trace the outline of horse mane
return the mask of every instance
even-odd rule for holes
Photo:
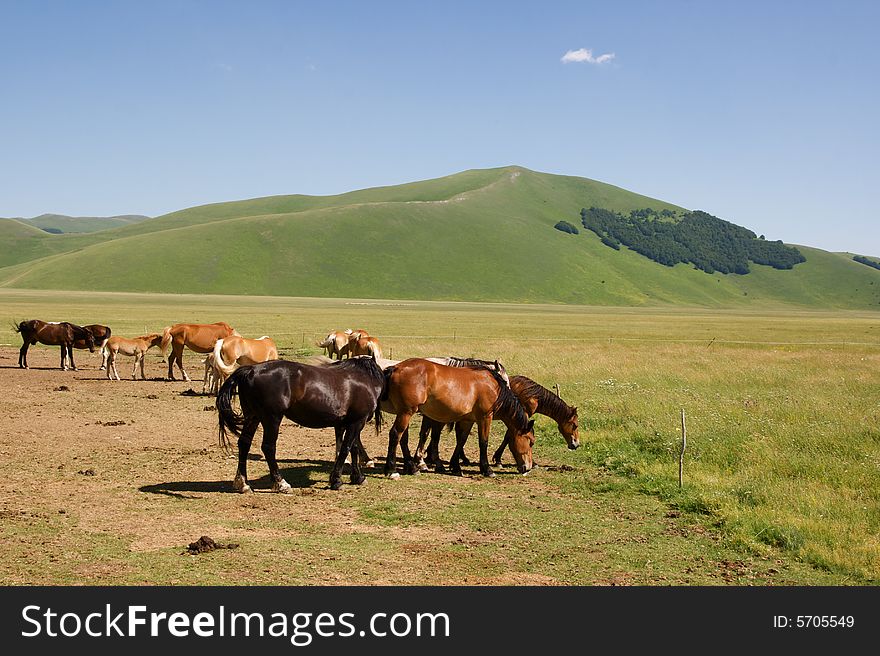
[[[528,427],[529,419],[520,401],[507,385],[503,378],[497,371],[486,368],[485,370],[492,375],[498,385],[498,396],[491,410],[493,414],[497,414],[501,418],[506,418],[513,421],[516,429],[525,433]]]
[[[511,387],[517,387],[520,392],[517,396],[524,395],[537,400],[541,413],[546,415],[560,423],[572,416],[573,407],[570,406],[557,395],[533,380],[524,376],[513,376],[511,380]]]
[[[469,358],[447,357],[447,365],[453,367],[471,367],[478,366],[487,368],[495,364],[495,362],[491,361]]]
[[[384,373],[378,365],[373,357],[360,356],[338,361],[331,361],[325,364],[321,364],[317,365],[329,368],[344,370],[349,370],[353,369],[363,371],[369,374],[373,378],[384,383],[385,378]]]

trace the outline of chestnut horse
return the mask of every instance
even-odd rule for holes
[[[560,397],[529,378],[522,376],[510,377],[510,387],[521,403],[527,415],[531,418],[535,413],[546,415],[557,422],[559,432],[566,441],[570,450],[576,450],[579,446],[578,409],[565,403]],[[425,460],[426,464],[434,464],[436,471],[440,472],[444,470],[439,454],[439,440],[443,424],[424,417],[421,427],[417,455],[422,453],[428,432],[431,431],[431,440]],[[501,465],[501,457],[509,442],[510,432],[508,431],[499,447],[493,455],[492,462],[496,465]]]
[[[81,339],[91,353],[95,351],[95,342],[93,334],[81,326],[67,322],[49,322],[36,319],[21,322],[17,325],[13,324],[14,330],[22,335],[23,344],[20,350],[19,367],[27,369],[27,353],[30,346],[39,343],[50,345],[61,345],[61,358],[60,369],[66,370],[66,361],[69,357],[71,370],[76,370],[73,355],[73,345],[75,341]]]
[[[150,348],[160,346],[163,336],[157,332],[131,339],[117,336],[110,337],[102,348],[102,355],[107,364],[107,378],[112,381],[114,375],[118,382],[120,378],[116,365],[116,359],[118,354],[135,357],[132,372],[132,379],[135,380],[138,367],[140,365],[141,378],[146,381],[144,362],[146,353]]]
[[[175,324],[164,329],[160,347],[164,360],[169,344],[173,350],[168,362],[168,380],[174,380],[173,371],[173,364],[177,363],[184,380],[191,381],[183,366],[183,354],[184,346],[197,353],[211,353],[217,340],[231,335],[240,336],[238,332],[225,322],[217,322],[212,324]]]
[[[396,450],[399,442],[404,456],[404,473],[416,473],[417,467],[408,448],[408,427],[413,416],[420,411],[424,416],[446,424],[455,422],[457,445],[450,462],[451,472],[461,476],[460,459],[467,436],[473,425],[477,424],[480,443],[480,471],[485,476],[494,476],[488,461],[488,439],[493,419],[501,420],[512,432],[510,444],[520,472],[525,474],[532,468],[533,425],[519,402],[498,372],[483,368],[460,368],[437,364],[423,359],[413,358],[386,369],[387,388],[382,400],[382,410],[397,415],[389,435],[389,444],[385,467],[385,476],[396,477],[395,466]]]
[[[383,372],[372,358],[357,358],[322,366],[279,360],[241,367],[228,377],[218,393],[216,403],[219,419],[219,439],[221,446],[228,448],[230,444],[227,430],[238,436],[238,466],[232,488],[239,492],[251,492],[247,477],[247,457],[258,424],[263,426],[262,450],[268,465],[275,492],[290,492],[290,486],[280,474],[276,459],[276,446],[280,425],[284,416],[307,428],[334,427],[340,445],[330,477],[330,487],[335,490],[341,487],[341,471],[347,456],[351,453],[351,484],[360,484],[366,479],[360,470],[358,444],[362,430],[370,419],[374,419],[377,433],[381,426],[380,398],[386,385]],[[236,413],[232,406],[233,398],[238,394],[241,413]]]
[[[274,342],[269,336],[264,336],[257,339],[251,339],[235,336],[218,339],[214,345],[212,362],[213,366],[214,385],[219,385],[240,366],[254,364],[278,359],[278,351]]]
[[[348,351],[349,357],[353,357],[365,355],[378,359],[383,358],[379,341],[376,337],[368,336],[356,331],[352,336],[357,335],[361,335],[356,339],[350,339],[348,345]]]

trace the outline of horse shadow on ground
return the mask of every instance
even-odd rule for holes
[[[324,461],[306,460],[278,460],[281,474],[292,488],[312,488],[329,486],[329,476],[333,463]],[[199,499],[198,493],[223,493],[238,494],[232,488],[232,475],[228,480],[218,481],[176,481],[140,486],[139,492],[164,495],[180,499]],[[273,483],[267,472],[258,478],[249,478],[249,484],[256,493],[270,492]],[[259,456],[250,455],[248,460],[260,460]],[[314,480],[311,475],[316,473],[322,476],[318,480]],[[299,466],[293,467],[283,467],[290,462]]]

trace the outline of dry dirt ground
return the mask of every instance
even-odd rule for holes
[[[17,368],[18,348],[0,347],[0,529],[0,584],[455,584],[782,584],[816,580],[814,573],[795,563],[753,558],[725,548],[717,536],[649,497],[584,499],[566,496],[553,483],[553,465],[533,476],[517,477],[509,466],[493,479],[482,479],[472,466],[463,478],[430,474],[390,482],[373,470],[362,487],[346,485],[337,493],[327,488],[334,432],[302,429],[285,420],[278,445],[282,473],[294,488],[291,495],[271,494],[265,462],[253,455],[249,468],[255,493],[241,496],[230,489],[236,461],[217,446],[217,420],[212,397],[183,395],[188,389],[201,390],[201,382],[165,382],[159,356],[150,354],[146,381],[109,382],[98,368],[100,356],[77,350],[78,371],[59,371],[57,348],[31,348],[29,371]],[[203,535],[240,548],[186,556],[187,545]],[[383,437],[366,430],[364,444],[375,457],[383,453]],[[184,355],[191,375],[202,378],[197,355]],[[121,361],[120,375],[131,374],[130,360]],[[597,471],[567,473],[600,478]]]

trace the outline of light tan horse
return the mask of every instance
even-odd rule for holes
[[[239,333],[228,324],[224,322],[217,322],[212,324],[175,324],[164,329],[160,348],[164,358],[170,345],[173,351],[168,361],[168,380],[174,380],[173,371],[173,366],[176,361],[185,381],[191,380],[183,367],[183,354],[184,346],[197,353],[212,353],[217,340],[233,335],[241,337]]]
[[[107,379],[112,380],[114,375],[116,380],[121,380],[116,367],[116,359],[118,354],[135,357],[132,372],[132,379],[136,379],[137,370],[139,365],[142,379],[146,380],[144,365],[145,354],[150,348],[161,346],[162,335],[158,333],[152,333],[135,338],[129,338],[113,336],[106,340],[102,348],[102,357],[106,362]]]
[[[269,336],[263,336],[257,339],[249,339],[237,336],[218,339],[214,345],[213,356],[214,379],[217,386],[221,385],[239,366],[255,364],[278,359],[278,351],[274,342]]]
[[[362,334],[359,338],[349,341],[349,357],[352,357],[364,355],[371,356],[377,359],[383,358],[379,340],[375,337]],[[353,335],[359,333],[353,333]]]
[[[353,332],[351,328],[343,331],[333,331],[328,334],[324,340],[315,343],[316,345],[326,349],[328,357],[332,359],[334,355],[340,360],[349,355],[349,338]]]

